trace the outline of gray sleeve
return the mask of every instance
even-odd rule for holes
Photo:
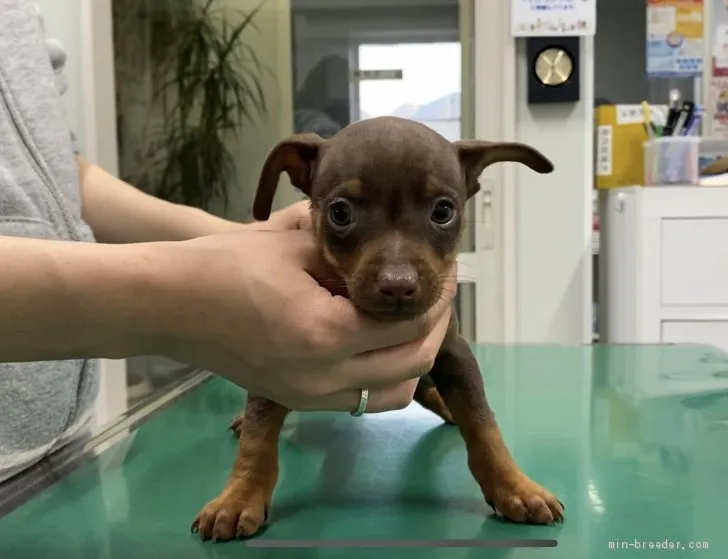
[[[45,43],[53,71],[55,76],[56,86],[60,95],[63,96],[68,89],[68,85],[64,70],[67,58],[67,53],[59,41],[51,38],[46,38]],[[80,149],[76,135],[72,130],[69,130],[70,137],[74,153],[79,155]],[[33,4],[40,25],[45,33],[45,27],[44,20],[39,7],[35,4]]]

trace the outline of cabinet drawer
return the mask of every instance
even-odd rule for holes
[[[677,344],[692,344],[711,345],[718,348],[728,354],[728,320],[707,320],[703,321],[662,321],[661,342],[668,344],[672,343]]]
[[[724,305],[728,306],[728,218],[709,218],[704,219],[666,219],[662,221],[660,278],[662,305]]]

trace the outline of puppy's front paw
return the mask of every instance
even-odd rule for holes
[[[233,539],[253,536],[268,519],[269,507],[269,498],[264,491],[258,488],[248,490],[242,485],[227,487],[220,496],[209,502],[199,513],[192,524],[191,532],[197,532],[202,540],[225,541]]]
[[[242,427],[244,418],[244,413],[241,413],[232,420],[229,425],[229,430],[233,432],[236,438],[240,437]]]
[[[550,525],[564,520],[564,506],[551,492],[528,478],[525,474],[519,472],[515,475],[496,477],[484,491],[488,504],[505,518],[513,522],[546,525]]]

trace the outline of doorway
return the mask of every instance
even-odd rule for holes
[[[367,43],[358,45],[356,54],[358,70],[370,73],[371,79],[358,78],[357,82],[356,101],[353,105],[353,120],[382,116],[397,116],[417,121],[430,127],[452,142],[461,139],[461,113],[460,109],[462,76],[461,45],[457,42],[432,42],[428,43],[401,43],[389,44]],[[398,72],[397,77],[388,79],[388,75],[384,73],[384,79],[380,79],[375,72],[381,71]]]

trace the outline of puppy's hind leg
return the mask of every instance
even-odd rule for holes
[[[505,444],[499,427],[487,402],[483,382],[477,362],[468,345],[463,338],[452,333],[446,339],[432,369],[429,373],[448,407],[465,441],[470,471],[479,485],[488,504],[507,519],[520,523],[551,524],[555,521],[562,521],[564,509],[560,501],[549,491],[526,476],[515,462]]]
[[[203,540],[212,539],[216,541],[222,541],[254,535],[267,519],[272,496],[278,477],[278,446],[280,434],[285,418],[289,410],[269,400],[249,395],[245,411],[240,417],[239,428],[239,445],[237,457],[230,477],[223,491],[214,499],[205,505],[195,519],[191,527]]]
[[[428,374],[419,379],[414,395],[414,400],[426,409],[432,412],[444,420],[448,424],[455,424],[454,420],[450,411],[440,395],[434,383]]]

